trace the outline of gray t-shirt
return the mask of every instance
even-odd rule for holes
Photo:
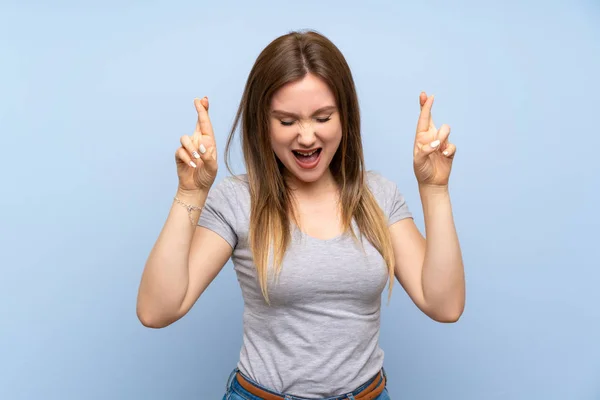
[[[349,392],[375,375],[383,366],[384,353],[379,344],[381,295],[388,281],[387,267],[381,256],[367,240],[363,240],[364,251],[348,234],[325,240],[310,237],[297,229],[292,230],[292,240],[284,259],[278,283],[271,279],[268,286],[271,305],[267,304],[261,293],[248,241],[250,197],[246,175],[225,178],[211,189],[198,224],[212,230],[224,238],[233,248],[232,260],[244,299],[243,326],[243,340],[238,367],[242,373],[262,385],[278,392],[303,397],[329,397]],[[366,181],[391,224],[403,218],[412,217],[403,197],[393,182],[374,172],[368,172]]]

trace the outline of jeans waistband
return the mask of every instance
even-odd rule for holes
[[[236,389],[245,391],[235,379],[238,373],[243,376],[245,380],[259,388],[282,397],[286,400],[317,400],[313,398],[311,399],[277,392],[263,386],[254,381],[245,375],[236,366],[230,374],[226,386],[226,392],[229,393],[236,385]],[[376,380],[387,381],[387,376],[384,368],[382,367],[378,373],[367,381],[356,388],[352,391],[344,394],[325,398],[319,400],[341,400],[354,399],[354,397],[359,395],[370,385]]]

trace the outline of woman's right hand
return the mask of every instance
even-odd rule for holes
[[[177,149],[175,156],[179,181],[179,191],[188,192],[192,192],[202,190],[208,190],[212,185],[216,177],[218,168],[216,146],[214,138],[214,134],[208,113],[209,104],[207,96],[201,99],[194,99],[194,104],[198,114],[197,124],[193,135],[185,135],[180,138],[181,147]]]

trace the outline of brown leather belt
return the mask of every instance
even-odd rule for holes
[[[354,397],[357,400],[370,400],[374,399],[382,393],[386,385],[386,377],[380,373],[382,380],[375,378],[373,382],[366,387],[361,393]],[[252,394],[265,400],[285,400],[285,397],[267,392],[257,387],[248,381],[238,372],[236,376],[238,383],[247,391]]]

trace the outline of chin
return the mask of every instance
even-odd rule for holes
[[[324,175],[324,171],[314,171],[308,172],[304,171],[292,170],[290,172],[294,177],[294,178],[303,183],[309,184],[312,183],[319,181]]]
[[[285,164],[285,166],[289,174],[299,181],[308,184],[316,182],[322,179],[328,173],[329,160],[325,157],[321,156],[317,163],[309,168],[303,168],[301,164],[297,162],[296,157],[292,155]]]

